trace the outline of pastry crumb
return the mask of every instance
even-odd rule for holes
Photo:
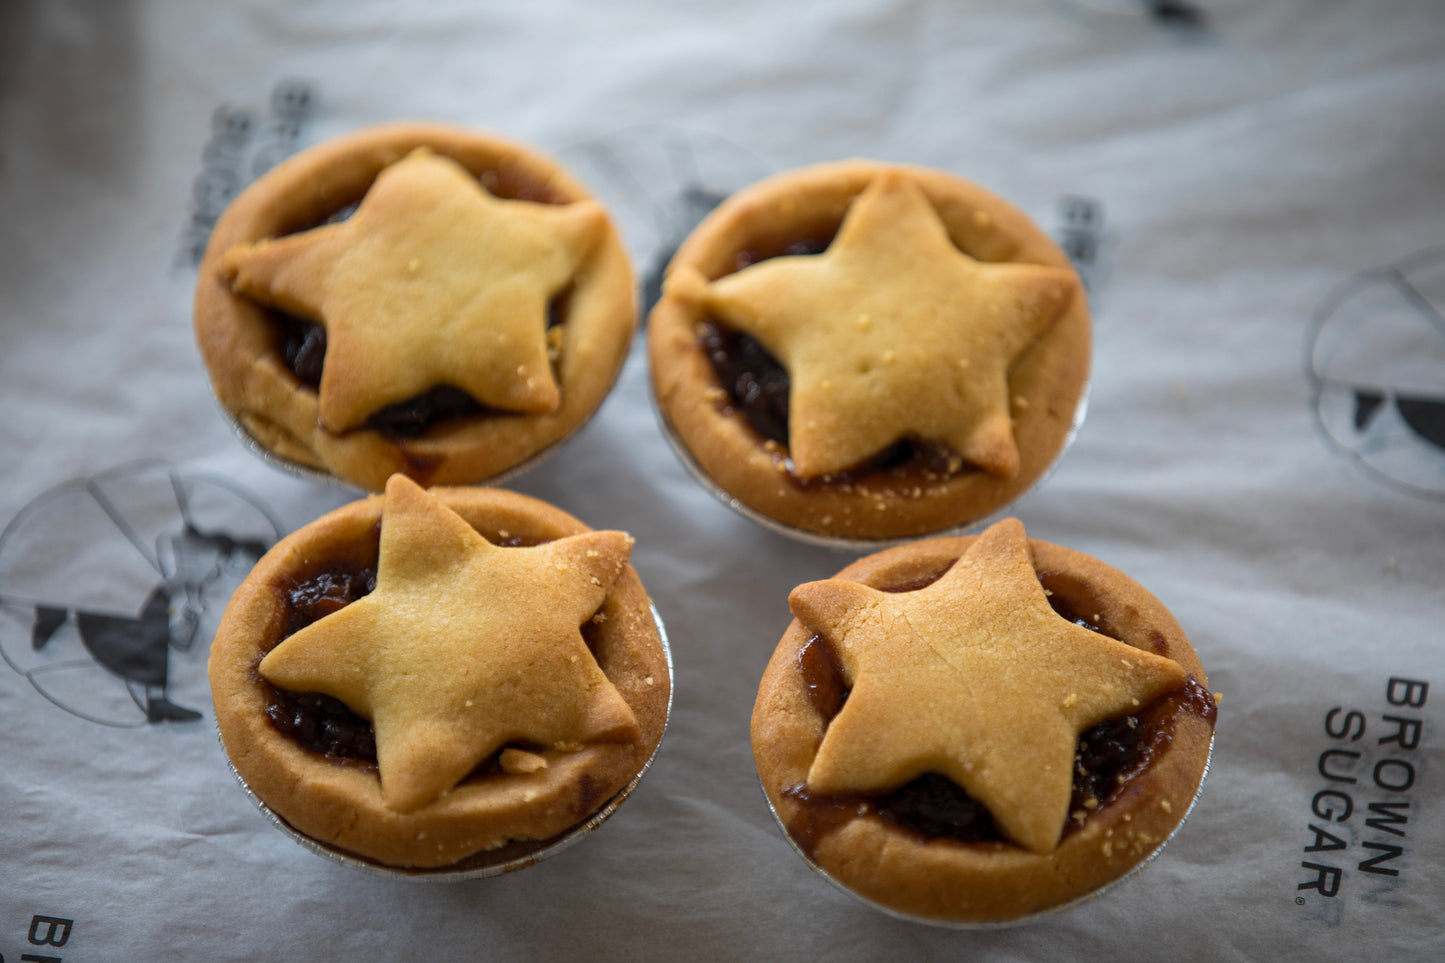
[[[650,675],[645,677],[644,681],[646,685],[651,686],[655,684],[655,680],[653,676]]]
[[[1223,693],[1215,691],[1212,696],[1214,702],[1216,706],[1222,704],[1223,698]]]
[[[1113,854],[1113,843],[1107,840],[1102,843],[1101,848],[1103,855],[1107,858],[1111,858]]]
[[[511,534],[507,529],[502,529],[498,531],[499,538],[505,539],[510,538]]]
[[[1159,808],[1164,812],[1168,813],[1172,812],[1172,805],[1168,799],[1161,799],[1159,803]]]
[[[521,774],[531,774],[547,768],[548,764],[545,758],[537,754],[514,748],[506,748],[501,752],[499,761],[504,772],[514,775]]]
[[[606,622],[607,617],[605,613],[599,611],[593,615],[591,620],[593,624],[600,625]]]
[[[1063,706],[1066,708],[1070,708],[1077,704],[1078,698],[1076,693],[1069,693],[1063,701]]]

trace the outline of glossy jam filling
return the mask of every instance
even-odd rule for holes
[[[805,784],[786,788],[783,794],[800,805],[788,825],[789,834],[810,856],[823,837],[860,815],[876,814],[925,839],[948,839],[971,843],[1006,842],[987,810],[947,777],[930,772],[887,794],[830,796],[811,793]],[[1194,715],[1213,725],[1217,710],[1211,694],[1191,675],[1183,686],[1132,715],[1104,721],[1081,734],[1076,752],[1068,834],[1084,824],[1089,814],[1114,801],[1132,778],[1145,770],[1172,741],[1174,721],[1181,712]],[[799,652],[799,669],[811,707],[826,723],[837,717],[850,693],[832,646],[823,637],[814,635]],[[1086,587],[1076,580],[1053,573],[1040,574],[1052,606],[1059,615],[1092,631],[1115,637],[1095,612],[1081,613],[1089,605]],[[891,592],[913,591],[934,583],[946,569],[883,588]]]
[[[422,436],[437,425],[462,419],[505,413],[486,407],[457,386],[441,385],[422,394],[386,407],[372,415],[364,427],[392,439],[408,439]],[[324,370],[327,341],[326,330],[321,324],[292,315],[273,307],[265,310],[278,336],[278,350],[286,367],[303,387],[315,391],[319,390]],[[568,198],[549,186],[537,183],[513,170],[505,168],[483,172],[478,179],[493,195],[506,199],[557,205],[568,203]],[[348,220],[362,202],[358,198],[341,205],[320,219],[282,233],[295,233]],[[548,302],[547,331],[564,324],[569,314],[571,287],[560,292]]]
[[[256,671],[256,678],[267,699],[263,710],[274,727],[306,749],[339,764],[375,769],[377,759],[374,731],[371,722],[355,713],[341,701],[322,693],[295,693],[269,684]],[[257,660],[294,633],[374,591],[376,578],[375,545],[369,557],[360,556],[338,559],[306,578],[290,579],[275,587],[285,607],[281,636],[262,647]],[[514,535],[493,542],[506,548],[539,544],[537,540]],[[499,769],[496,756],[484,761],[470,776],[480,776]],[[581,630],[590,650],[595,646],[590,619]]]
[[[911,491],[975,469],[947,447],[905,437],[854,468],[817,478],[803,479],[793,473],[786,452],[789,435],[790,377],[785,367],[760,342],[714,318],[706,318],[699,327],[698,339],[726,396],[721,410],[740,414],[756,434],[777,447],[776,457],[787,471],[787,476],[798,488],[833,487],[880,481],[890,488]],[[735,271],[776,256],[816,255],[826,250],[832,239],[831,235],[760,245],[737,253]]]
[[[370,722],[354,713],[341,701],[320,693],[294,693],[262,681],[267,700],[264,710],[271,723],[284,734],[300,743],[302,747],[337,761],[374,766],[376,762],[375,738]],[[376,575],[375,561],[342,560],[307,579],[289,583],[279,588],[285,599],[285,621],[281,637],[261,654],[306,626],[337,611],[374,590]]]

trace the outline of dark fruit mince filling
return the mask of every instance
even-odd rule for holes
[[[279,329],[281,337],[280,350],[286,366],[302,385],[314,391],[319,390],[323,370],[327,341],[325,328],[321,325],[272,308],[268,313],[273,324]]]
[[[322,754],[338,762],[374,767],[377,759],[374,733],[370,722],[354,713],[342,701],[320,693],[294,693],[261,681],[267,697],[265,713],[279,731],[300,743],[304,749]],[[307,579],[281,586],[278,590],[285,599],[286,626],[276,644],[308,625],[337,611],[375,589],[376,563],[350,560],[338,562]]]
[[[419,437],[438,424],[464,418],[504,413],[484,406],[463,390],[449,385],[440,385],[420,395],[382,408],[369,418],[364,427],[388,437],[403,439]],[[321,325],[270,307],[267,313],[280,335],[279,350],[287,368],[302,386],[314,391],[319,390],[324,369],[327,340],[326,329]],[[548,304],[547,327],[550,331],[566,322],[571,292],[570,286],[554,296]]]
[[[439,423],[498,412],[479,403],[463,390],[449,385],[441,385],[415,397],[382,408],[368,419],[365,427],[392,438],[412,438],[420,436]],[[312,390],[319,390],[324,367],[327,339],[325,327],[272,308],[269,313],[281,336],[280,350],[287,367],[302,385]],[[566,319],[570,289],[565,289],[548,304],[548,330],[560,326]]]
[[[709,319],[700,326],[700,341],[719,381],[727,393],[729,407],[743,415],[752,429],[763,438],[785,446],[788,441],[788,415],[790,379],[786,370],[757,340],[743,333],[732,331]]]
[[[369,419],[365,427],[393,439],[414,438],[424,434],[435,425],[452,420],[500,413],[481,404],[459,388],[443,384],[423,394],[383,408]],[[326,329],[320,324],[271,307],[265,310],[279,334],[279,349],[286,367],[303,387],[316,391],[321,384],[327,343]],[[540,184],[509,168],[504,167],[482,172],[477,179],[492,194],[500,198],[554,205],[566,204],[570,200],[546,184]],[[356,211],[362,200],[358,198],[340,206],[320,219],[280,233],[292,234],[348,220]],[[567,321],[571,292],[570,285],[550,299],[547,309],[547,330],[555,328]]]
[[[730,328],[715,318],[706,318],[699,327],[699,341],[727,398],[722,410],[740,414],[756,434],[779,447],[779,457],[786,459],[789,431],[790,376],[784,366],[755,338]],[[945,446],[905,437],[852,469],[812,479],[797,478],[787,460],[788,476],[797,487],[840,486],[878,480],[910,490],[976,469]],[[832,234],[795,241],[763,243],[737,253],[735,271],[777,256],[804,256],[822,253],[832,241]]]
[[[482,414],[489,410],[463,390],[449,385],[440,385],[420,395],[382,408],[369,417],[364,426],[390,438],[417,438],[439,423]]]
[[[324,755],[333,762],[374,770],[377,760],[374,730],[370,721],[358,715],[338,699],[319,693],[296,693],[273,686],[260,677],[258,670],[256,676],[266,696],[264,711],[274,727],[307,750]],[[337,611],[376,589],[376,544],[371,545],[370,559],[354,558],[338,560],[308,578],[288,580],[275,588],[284,601],[285,622],[280,637],[263,647],[256,661],[299,630]],[[507,548],[539,544],[540,540],[512,534],[493,543]],[[498,770],[495,757],[483,761],[472,775],[482,775]],[[591,620],[583,624],[583,639],[594,649]]]
[[[789,822],[788,833],[809,856],[824,836],[856,817],[873,812],[926,839],[949,839],[965,842],[1004,842],[989,812],[952,781],[941,774],[927,773],[883,796],[813,794],[805,784],[786,788],[783,794],[801,805]],[[1148,767],[1172,740],[1175,719],[1180,712],[1198,716],[1213,726],[1217,710],[1211,694],[1191,675],[1183,686],[1134,714],[1102,722],[1081,734],[1076,754],[1072,796],[1066,834],[1084,824],[1088,814],[1111,802],[1131,778]],[[799,670],[812,707],[827,724],[842,710],[850,691],[832,646],[817,634],[806,642],[799,654]],[[1110,634],[1097,624],[1077,615],[1060,590],[1048,596],[1057,614],[1090,630]],[[884,588],[891,592],[913,591],[934,583],[948,566],[938,572]],[[1045,588],[1063,578],[1048,572],[1043,576]],[[1078,586],[1070,586],[1069,598],[1079,600]]]

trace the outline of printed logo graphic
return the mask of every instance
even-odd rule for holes
[[[1334,448],[1372,477],[1396,489],[1422,495],[1445,498],[1445,247],[1420,252],[1392,265],[1359,273],[1331,293],[1315,316],[1308,335],[1306,370],[1317,420]]]
[[[1355,895],[1374,911],[1403,906],[1402,890],[1420,872],[1415,847],[1421,800],[1434,797],[1423,778],[1429,773],[1422,761],[1429,755],[1429,723],[1424,714],[1430,688],[1429,680],[1389,675],[1382,687],[1385,701],[1371,710],[1336,705],[1323,713],[1323,729],[1328,741],[1316,760],[1319,788],[1311,798],[1295,884],[1295,905],[1311,907],[1309,918],[1333,926],[1343,921],[1345,894]]]
[[[251,108],[227,103],[218,107],[212,115],[210,137],[201,153],[202,168],[192,183],[190,211],[175,259],[175,267],[190,269],[199,265],[214,225],[227,206],[247,184],[296,151],[303,126],[314,109],[316,95],[312,86],[302,80],[282,80],[273,88],[265,115]]]
[[[1074,265],[1087,291],[1094,292],[1100,281],[1100,258],[1103,241],[1104,208],[1101,202],[1094,198],[1067,194],[1058,201],[1061,223],[1057,231],[1056,239]]]
[[[223,479],[188,472],[160,462],[137,462],[55,487],[24,506],[0,533],[0,657],[50,702],[74,715],[102,725],[131,728],[167,721],[195,721],[201,714],[190,706],[206,703],[205,660],[207,646],[193,643],[211,638],[221,608],[243,576],[280,535],[280,525],[257,499]]]

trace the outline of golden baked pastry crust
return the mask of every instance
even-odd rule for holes
[[[281,163],[241,193],[217,222],[199,270],[195,302],[195,334],[219,402],[245,430],[279,458],[326,472],[363,487],[379,490],[392,473],[403,472],[427,485],[481,482],[515,467],[572,433],[594,413],[619,373],[635,326],[633,277],[620,236],[583,186],[552,160],[530,148],[489,134],[436,124],[396,123],[367,128],[323,143]],[[457,163],[496,196],[540,197],[558,214],[576,208],[579,221],[594,220],[595,236],[578,241],[578,268],[567,291],[566,321],[546,346],[554,356],[550,371],[530,369],[531,389],[479,397],[497,410],[436,425],[417,438],[395,438],[356,425],[366,417],[355,397],[341,398],[340,369],[332,373],[330,344],[321,392],[336,396],[324,418],[319,393],[302,385],[281,358],[279,332],[257,297],[313,321],[320,305],[297,305],[284,290],[272,297],[241,281],[236,252],[273,237],[287,254],[304,231],[363,198],[381,173],[420,149]],[[419,375],[393,368],[398,350],[377,344],[344,361],[345,377],[375,395],[372,385],[385,383],[393,394],[408,385],[445,383],[446,368]],[[395,268],[425,275],[440,258],[406,257]],[[407,206],[397,202],[373,220],[393,218]],[[548,292],[558,284],[554,264],[542,278]],[[359,299],[388,304],[386,293]],[[345,222],[319,229],[333,233],[348,228]],[[376,277],[353,264],[351,276]],[[453,306],[471,301],[464,293],[450,299]],[[543,369],[533,351],[522,360]],[[459,205],[442,203],[438,209],[453,212]],[[393,279],[394,290],[408,278]]]
[[[942,837],[927,838],[871,810],[857,815],[846,801],[829,809],[827,794],[811,791],[810,772],[815,773],[826,731],[843,716],[824,719],[810,692],[801,657],[816,632],[795,619],[784,635],[765,672],[751,722],[755,761],[768,799],[797,846],[832,879],[861,896],[901,913],[953,924],[1003,922],[1066,904],[1127,873],[1156,851],[1187,813],[1207,765],[1215,715],[1202,666],[1180,627],[1161,603],[1126,575],[1090,557],[1046,542],[1024,542],[1037,576],[1064,608],[1101,627],[1104,634],[1138,651],[1129,662],[1174,663],[1187,681],[1152,704],[1133,709],[1145,727],[1146,764],[1095,808],[1070,812],[1057,846],[1029,847],[1006,841],[966,842]],[[945,582],[956,561],[984,541],[1008,554],[1008,540],[1024,538],[1021,526],[1011,519],[976,537],[931,539],[878,553],[848,566],[834,578],[876,588],[909,589],[886,593],[890,604],[912,605],[909,599]],[[1027,712],[1048,712],[1075,701],[1039,682],[1040,709],[1021,709],[1005,694],[999,727],[1032,728]],[[1008,674],[967,682],[976,687],[963,702],[994,700],[1000,687],[1017,687]],[[839,658],[845,686],[856,688],[842,705],[845,712],[859,693],[857,678],[848,678],[848,658]],[[998,756],[971,760],[979,773],[1014,760]],[[819,615],[795,594],[795,606],[815,622]],[[910,617],[925,622],[932,614],[910,612]],[[1010,829],[994,814],[1006,840]],[[917,714],[904,702],[905,717]],[[860,792],[843,799],[869,799]],[[1060,627],[1076,627],[1059,617]]]
[[[985,516],[1024,492],[1051,464],[1067,438],[1089,374],[1090,328],[1086,301],[1065,254],[1024,215],[997,196],[943,171],[857,160],[815,165],[769,178],[729,198],[694,230],[670,263],[664,295],[651,314],[648,336],[653,385],[661,413],[699,469],[744,505],[786,525],[819,534],[860,539],[894,538],[951,528]],[[951,330],[910,337],[890,348],[878,341],[879,313],[869,301],[910,259],[866,279],[860,292],[838,302],[838,311],[857,311],[829,328],[839,336],[837,352],[822,344],[779,347],[776,331],[794,321],[762,318],[780,292],[810,301],[835,278],[815,266],[833,254],[851,226],[845,220],[870,193],[895,195],[883,204],[896,221],[913,217],[918,202],[930,206],[933,218],[920,218],[919,247],[949,262],[925,282],[895,284],[901,293],[928,287],[985,320],[998,306],[1025,319],[1025,329]],[[799,392],[799,371],[818,362],[858,365],[855,382],[815,374],[804,388],[812,398],[833,391],[860,437],[832,451],[799,436],[799,425],[789,424],[794,453],[760,437],[730,405],[699,339],[698,325],[717,315],[725,326],[745,329],[783,360]],[[946,443],[980,469],[945,476],[907,469],[859,476],[842,483],[819,482],[817,477],[839,471],[849,457],[897,438],[900,427],[930,443]],[[822,258],[785,259],[809,270],[779,280],[778,260],[767,260],[738,272],[738,253],[782,251],[790,241],[829,237],[845,227]],[[877,418],[859,410],[886,369],[909,370],[916,361],[929,376],[903,375],[879,398]],[[888,217],[875,215],[880,253],[894,249]],[[970,361],[969,339],[980,345],[976,382],[956,375]],[[971,396],[961,421],[940,416],[959,394]],[[827,422],[834,406],[823,406],[805,421]],[[742,291],[742,277],[773,274]],[[1010,342],[1000,355],[991,354],[1000,338]],[[903,293],[894,302],[917,311]],[[797,397],[789,405],[797,422]]]
[[[500,768],[469,778],[437,797],[434,779],[408,794],[385,794],[386,750],[381,748],[382,768],[329,759],[279,731],[267,718],[268,691],[260,670],[263,654],[273,653],[288,620],[287,588],[339,562],[375,563],[385,496],[372,496],[332,512],[283,540],[264,557],[234,595],[212,647],[210,673],[218,725],[230,760],[250,791],[300,833],[332,847],[394,867],[451,867],[473,855],[524,841],[547,840],[582,822],[631,782],[655,752],[666,724],[671,684],[666,655],[643,587],[631,566],[621,566],[589,630],[603,686],[620,698],[622,715],[571,740],[558,737],[562,728],[533,728],[539,741],[504,732]],[[591,531],[576,518],[534,499],[500,490],[439,488],[425,495],[413,488],[413,494],[436,498],[492,543],[511,537],[551,545]],[[594,533],[579,541],[581,577],[590,584],[595,539],[627,539],[619,533]],[[421,742],[446,742],[424,723],[407,722],[421,732]],[[577,653],[540,653],[541,664],[576,657]],[[339,610],[338,616],[379,593],[381,588]],[[550,555],[540,560],[549,566],[568,564]],[[468,669],[449,662],[448,678]],[[537,550],[498,548],[494,552],[523,554]],[[563,713],[562,723],[572,725],[578,713]],[[384,562],[378,586],[389,579]],[[438,703],[453,697],[441,692]]]

